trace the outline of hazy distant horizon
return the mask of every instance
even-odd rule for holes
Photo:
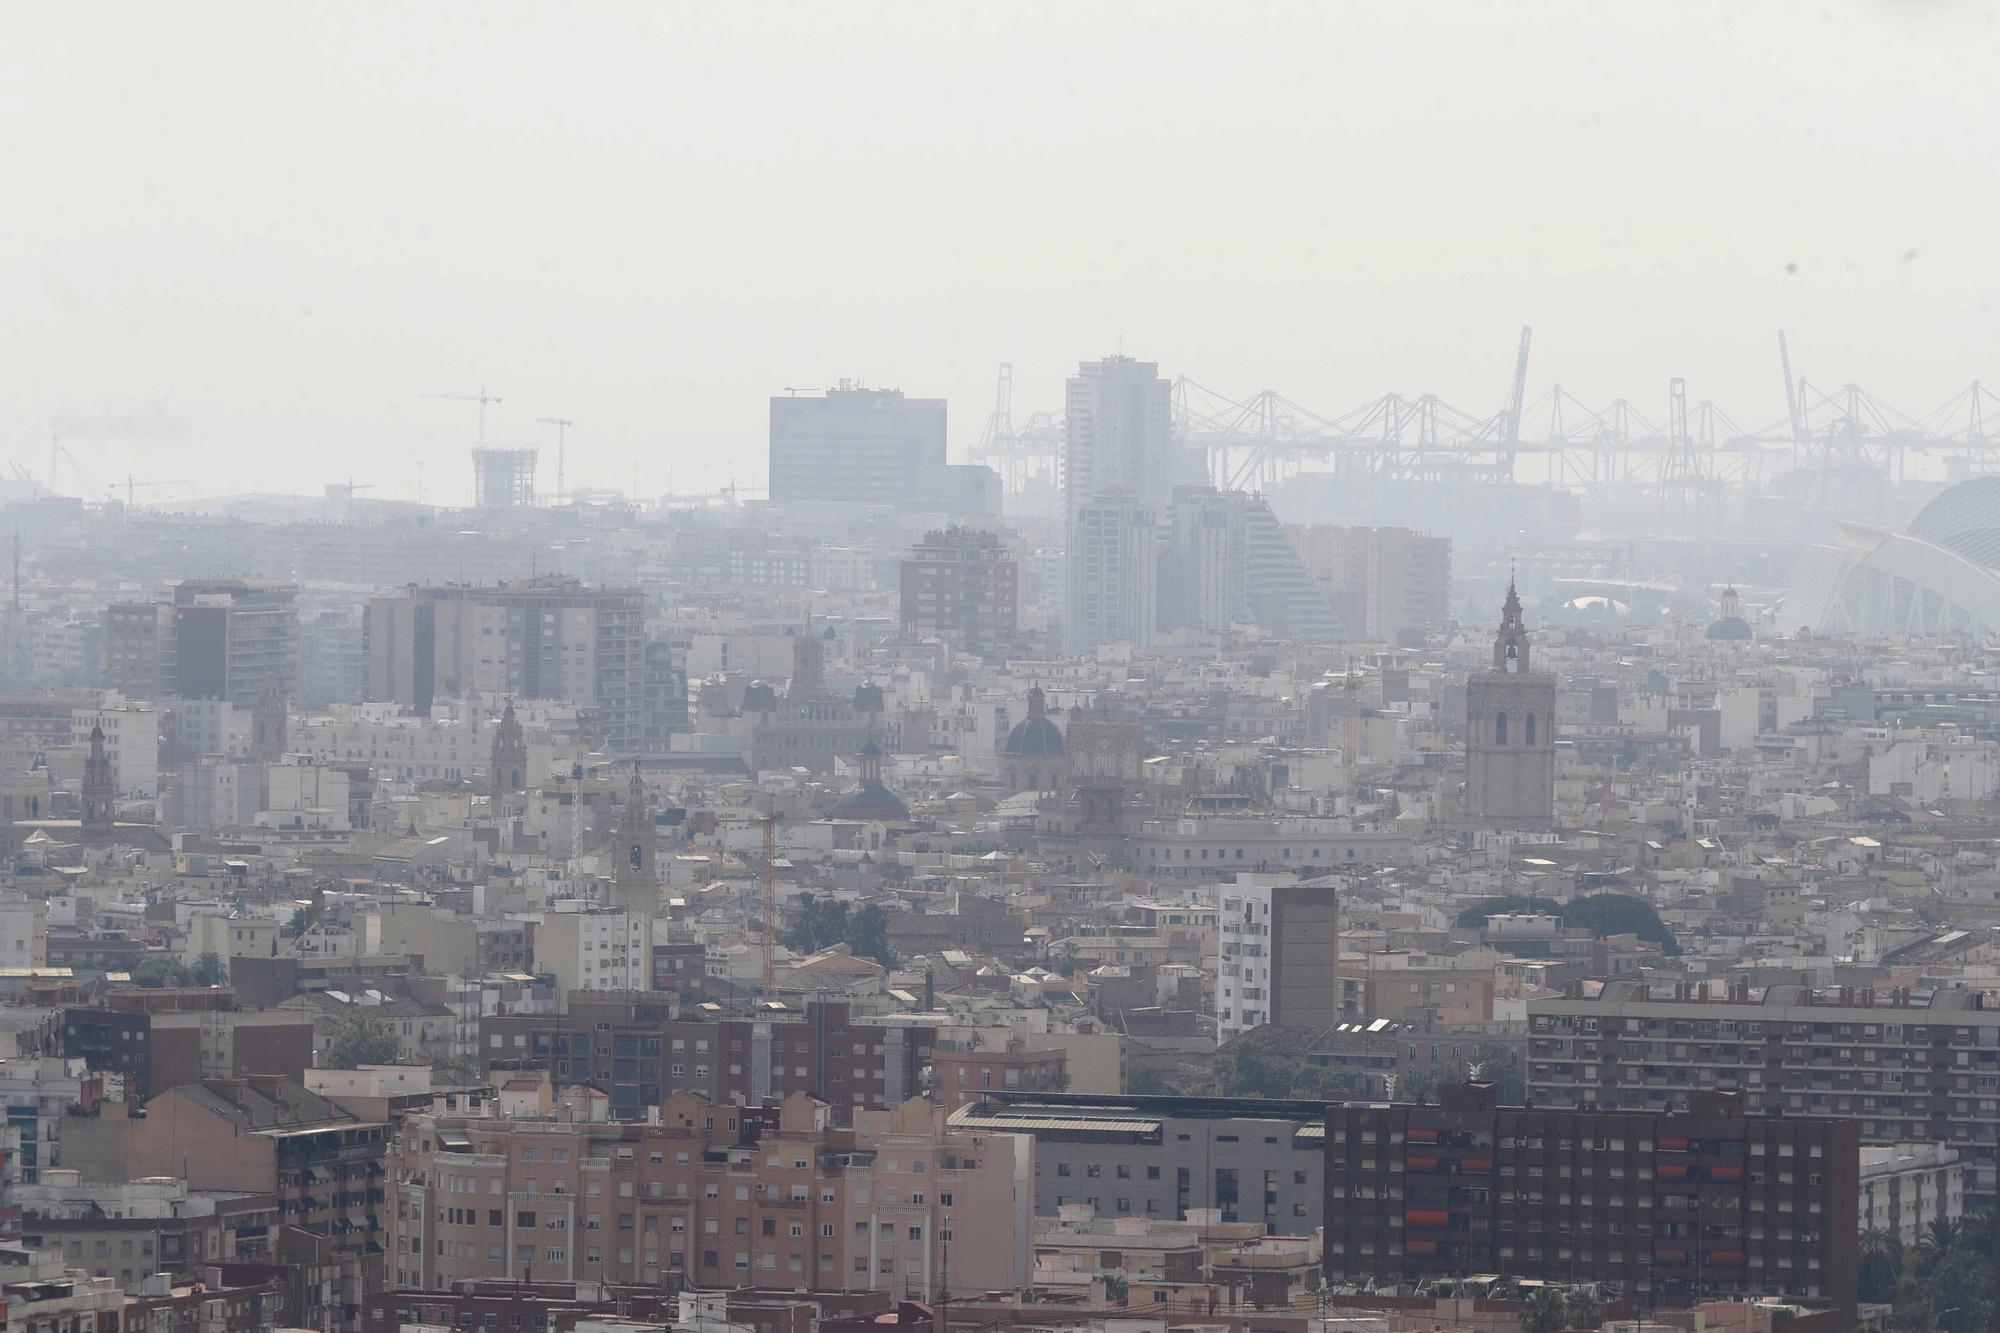
[[[568,483],[685,491],[762,483],[767,397],[848,378],[949,400],[952,456],[963,457],[990,412],[997,363],[1014,363],[1016,419],[1059,407],[1065,374],[1118,348],[1238,398],[1269,387],[1330,416],[1386,391],[1434,392],[1477,416],[1502,405],[1520,324],[1535,326],[1530,397],[1557,382],[1593,406],[1622,396],[1662,418],[1670,375],[1753,429],[1784,416],[1774,333],[1790,332],[1795,371],[1826,388],[1854,379],[1912,415],[1930,411],[1977,376],[2000,382],[1999,261],[1989,237],[2000,98],[1982,75],[2000,49],[1991,6],[1875,3],[1857,7],[1305,6],[713,8],[114,6],[85,26],[60,9],[15,10],[0,21],[0,112],[19,128],[0,240],[7,457],[42,475],[51,416],[164,400],[195,427],[185,442],[74,444],[98,483],[192,480],[199,491],[316,490],[351,475],[387,498],[412,498],[420,458],[429,500],[464,502],[476,408],[421,395],[492,391],[489,440],[543,445],[542,489],[553,490],[551,415],[574,419]]]

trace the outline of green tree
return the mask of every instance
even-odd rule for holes
[[[1106,1300],[1114,1306],[1126,1306],[1129,1294],[1129,1281],[1122,1273],[1109,1273],[1104,1276]]]
[[[223,985],[227,980],[227,967],[219,954],[213,951],[204,951],[198,958],[190,974],[192,984],[203,987]]]
[[[1857,1282],[1859,1300],[1869,1303],[1889,1303],[1895,1300],[1897,1289],[1903,1275],[1904,1255],[1900,1239],[1894,1232],[1878,1228],[1872,1228],[1860,1234],[1859,1243],[1859,1266]]]
[[[817,898],[810,893],[800,896],[793,925],[780,939],[788,947],[802,954],[812,954],[844,941],[849,933],[848,906],[845,902],[830,898]]]
[[[1166,1077],[1156,1065],[1141,1065],[1128,1071],[1124,1092],[1130,1095],[1170,1095],[1172,1089]]]
[[[1575,898],[1564,905],[1546,897],[1510,895],[1486,899],[1462,911],[1456,919],[1457,926],[1469,928],[1483,927],[1489,916],[1499,914],[1547,914],[1560,916],[1566,926],[1588,929],[1595,938],[1628,933],[1658,945],[1664,954],[1677,957],[1683,950],[1650,904],[1629,895],[1604,893]]]
[[[1054,960],[1054,970],[1066,977],[1073,977],[1081,966],[1080,950],[1073,940],[1064,940]]]
[[[886,911],[881,906],[869,905],[853,915],[845,939],[854,955],[871,959],[886,967],[894,965],[895,956],[889,946],[887,935],[888,919]]]
[[[298,938],[323,918],[323,907],[319,902],[315,902],[294,913],[282,929],[282,936],[289,938]]]
[[[191,974],[188,968],[177,960],[162,954],[149,954],[130,967],[130,974],[137,985],[144,988],[161,988],[184,987],[191,984]]]
[[[333,1025],[319,1059],[320,1066],[326,1068],[353,1069],[363,1065],[397,1063],[401,1053],[400,1042],[392,1024],[377,1016],[365,1013],[355,1013],[344,1016]]]
[[[1565,1293],[1563,1302],[1565,1327],[1576,1329],[1595,1329],[1600,1326],[1601,1318],[1599,1303],[1590,1292],[1582,1288],[1572,1288]]]
[[[1558,1333],[1565,1325],[1567,1314],[1566,1302],[1562,1293],[1554,1287],[1542,1287],[1531,1292],[1523,1304],[1521,1320],[1524,1333]]]
[[[1965,1239],[1965,1230],[1961,1222],[1956,1219],[1939,1217],[1927,1223],[1919,1240],[1920,1274],[1928,1276],[1952,1256]]]

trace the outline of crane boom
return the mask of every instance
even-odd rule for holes
[[[489,404],[499,404],[502,400],[497,396],[489,395],[482,385],[477,392],[472,394],[458,393],[429,393],[420,396],[427,399],[453,401],[476,402],[478,406],[478,445],[482,447],[486,444],[486,409]]]
[[[1797,444],[1803,440],[1804,432],[1800,399],[1790,366],[1785,331],[1779,330],[1778,338],[1782,372],[1784,376],[1787,407],[1793,442]]]
[[[1514,456],[1518,448],[1521,418],[1524,409],[1525,389],[1531,342],[1532,328],[1524,325],[1521,332],[1504,431],[1503,444],[1510,476]]]

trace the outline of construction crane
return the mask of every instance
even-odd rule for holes
[[[762,820],[761,916],[762,928],[762,995],[767,1001],[774,991],[775,939],[777,911],[774,867],[776,814],[775,804],[768,806]]]
[[[150,480],[146,482],[136,482],[132,474],[128,474],[126,485],[127,496],[126,503],[128,509],[132,508],[135,502],[135,492],[139,489],[159,489],[168,487],[186,485],[191,487],[194,483],[192,479],[176,479]]]
[[[1510,396],[1503,428],[1502,446],[1505,474],[1511,477],[1519,440],[1532,331],[1531,326],[1522,326]]]
[[[566,429],[575,422],[559,417],[544,417],[537,419],[539,424],[550,424],[557,427],[558,435],[558,450],[555,504],[560,508],[565,502],[565,445]]]
[[[373,483],[355,483],[350,479],[346,482],[328,484],[325,489],[329,499],[340,499],[343,503],[343,523],[351,525],[355,493],[360,490],[373,488]]]
[[[429,393],[420,396],[426,399],[454,401],[469,401],[478,403],[478,431],[477,444],[483,447],[486,442],[486,409],[489,404],[499,404],[502,400],[497,396],[489,395],[482,385],[477,392],[472,394],[458,393]]]

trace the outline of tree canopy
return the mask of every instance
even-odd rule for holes
[[[815,953],[838,944],[846,944],[855,956],[869,958],[888,967],[896,961],[887,941],[888,918],[885,909],[872,905],[851,913],[847,902],[805,894],[800,897],[794,924],[780,937],[784,945],[802,953]]]
[[[355,1013],[341,1018],[334,1023],[319,1058],[319,1066],[325,1068],[354,1069],[365,1065],[397,1063],[401,1054],[401,1045],[392,1023],[373,1014]]]
[[[1507,914],[1545,914],[1559,916],[1566,926],[1588,929],[1595,938],[1628,933],[1658,945],[1667,956],[1678,956],[1682,951],[1677,940],[1648,903],[1628,895],[1605,893],[1580,897],[1563,904],[1540,896],[1508,895],[1485,899],[1462,911],[1456,919],[1458,927],[1483,928],[1489,916]]]

